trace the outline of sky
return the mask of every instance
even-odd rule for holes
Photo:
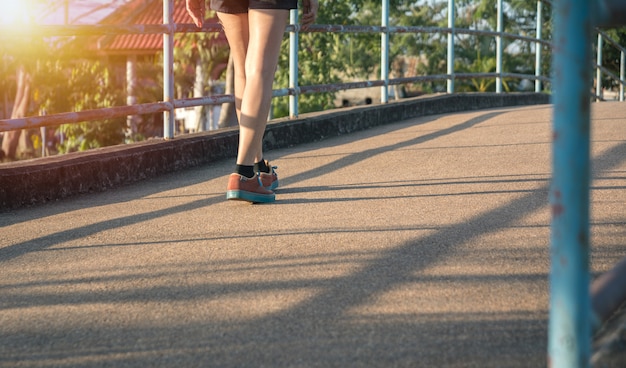
[[[74,24],[93,24],[97,22],[128,0],[18,0],[0,0],[0,25],[8,25],[26,23],[31,19],[40,24],[64,24],[65,18],[65,3],[68,3],[68,13],[69,23]]]

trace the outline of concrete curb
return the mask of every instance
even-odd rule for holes
[[[0,211],[4,211],[58,200],[82,193],[97,192],[168,173],[205,164],[222,159],[235,157],[238,143],[238,128],[187,135],[170,140],[157,139],[126,145],[115,146],[51,157],[9,163],[0,165]],[[304,115],[297,119],[283,119],[270,122],[267,127],[264,145],[267,150],[276,149],[309,142],[421,116],[500,107],[550,103],[550,96],[546,94],[528,93],[497,94],[493,93],[472,93],[421,97],[396,101],[383,105],[369,105]]]

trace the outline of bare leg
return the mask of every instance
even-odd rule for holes
[[[249,40],[249,33],[248,14],[230,14],[217,12],[217,14],[223,25],[224,30],[229,43],[231,56],[233,56],[235,77],[235,104],[238,121],[240,121],[242,96],[245,88],[246,82],[245,63]]]
[[[272,97],[271,93],[281,45],[289,14],[288,10],[257,10],[251,9],[248,14],[231,14],[217,13],[224,27],[234,57],[236,78],[235,87],[235,95],[240,127],[240,134],[237,163],[241,165],[252,165],[263,157],[262,148],[262,139],[266,126]],[[247,49],[242,46],[247,44]]]

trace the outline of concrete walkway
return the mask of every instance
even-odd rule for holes
[[[267,152],[267,157],[278,169],[281,184],[275,204],[259,205],[225,201],[226,180],[235,162],[226,160],[104,192],[0,214],[0,367],[546,367],[550,216],[547,200],[551,169],[551,105],[525,107],[502,108],[417,118],[313,143]],[[595,275],[608,270],[626,255],[626,110],[621,103],[606,103],[593,105],[592,271]]]

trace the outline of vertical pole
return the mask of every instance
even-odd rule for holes
[[[64,0],[64,5],[63,3],[64,9],[64,24],[67,25],[69,24],[69,0]]]
[[[47,148],[48,142],[47,135],[47,128],[48,127],[44,126],[40,128],[40,132],[42,141],[41,142],[41,156],[44,157],[48,156],[47,153]],[[46,111],[44,108],[40,113],[40,115],[46,115]]]
[[[626,64],[626,58],[624,55],[624,51],[620,51],[619,64],[619,100],[624,103],[624,64]]]
[[[174,138],[174,112],[173,103],[174,87],[173,64],[174,59],[173,50],[173,14],[174,0],[163,0],[163,24],[170,27],[167,33],[163,34],[163,101],[172,103],[172,107],[168,110],[164,112],[164,139]]]
[[[501,33],[503,32],[503,0],[497,0],[497,32],[499,33],[496,37],[496,71],[497,75],[496,78],[496,93],[502,93],[502,76],[501,78],[503,59],[503,46],[502,37]]]
[[[602,97],[602,73],[600,68],[602,65],[602,55],[603,41],[602,34],[598,32],[597,47],[597,52],[596,85],[596,94],[595,101],[599,101]]]
[[[388,31],[389,23],[389,0],[382,0],[382,20],[381,24],[384,28],[381,34],[381,78],[384,82],[384,84],[381,88],[381,103],[388,103],[389,70],[389,29]]]
[[[298,50],[299,46],[298,41],[299,36],[298,27],[298,9],[294,9],[290,11],[290,21],[291,25],[295,25],[296,27],[295,31],[290,32],[289,39],[289,88],[294,88],[296,92],[295,95],[289,95],[289,110],[290,118],[297,118],[299,114],[298,107],[299,90],[298,85],[299,72],[298,69]]]
[[[589,367],[591,343],[589,253],[589,192],[590,170],[590,106],[589,91],[591,87],[591,70],[588,63],[591,59],[592,19],[591,0],[556,0],[554,4],[554,48],[552,64],[554,89],[553,99],[552,166],[553,177],[549,195],[551,210],[551,236],[550,303],[548,341],[548,365],[555,368]]]
[[[535,76],[538,78],[535,81],[535,92],[539,93],[542,89],[542,85],[541,80],[538,79],[541,75],[541,62],[542,46],[540,42],[537,42],[535,46]],[[538,0],[537,3],[536,28],[536,40],[542,40],[543,11],[542,0]]]
[[[47,147],[48,143],[47,138],[47,127],[43,126],[45,127],[40,127],[40,132],[42,140],[41,141],[41,155],[42,157],[46,157],[47,155]]]
[[[455,9],[454,0],[448,0],[448,27],[450,31],[447,38],[447,72],[448,76],[447,85],[447,93],[454,93],[454,57],[455,59],[454,50],[454,35],[455,13]]]
[[[136,55],[128,55],[126,63],[126,74],[127,92],[126,90],[127,98],[127,105],[133,105],[137,103],[136,90],[137,75],[136,74],[136,66],[137,60]],[[133,115],[127,115],[126,139],[127,143],[131,142],[135,136],[137,132],[137,117]]]
[[[48,142],[47,135],[48,135],[46,126],[42,126],[44,127],[40,127],[41,143],[41,156],[44,157],[48,156],[47,151],[48,153],[47,148]],[[46,109],[41,109],[40,111],[40,115],[45,116],[47,113]],[[5,96],[5,102],[6,100],[6,94]]]

